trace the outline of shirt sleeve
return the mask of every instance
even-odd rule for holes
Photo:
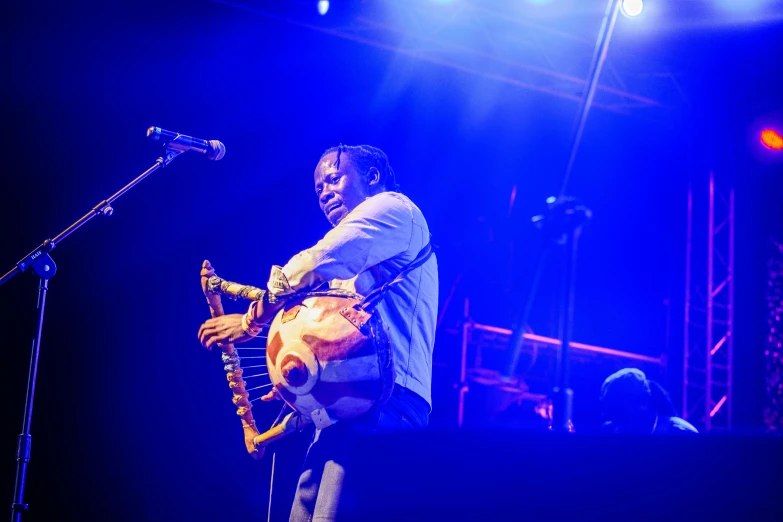
[[[292,290],[298,291],[334,279],[346,280],[352,278],[371,267],[396,256],[408,250],[413,232],[413,215],[410,207],[398,196],[392,193],[382,193],[365,200],[352,211],[314,246],[295,255],[282,269]]]

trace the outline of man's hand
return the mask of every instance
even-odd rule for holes
[[[242,327],[242,314],[229,314],[218,317],[209,319],[201,325],[198,334],[200,344],[210,350],[215,346],[230,343],[238,343],[245,342],[253,338],[246,334]]]
[[[277,388],[273,387],[271,391],[259,398],[265,402],[269,402],[275,400],[282,400],[278,391]]]

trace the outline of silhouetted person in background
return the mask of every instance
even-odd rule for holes
[[[698,433],[695,427],[678,416],[675,408],[668,394],[657,382],[648,380],[643,372],[635,368],[625,368],[609,376],[602,385],[600,399],[602,415],[605,422],[602,427],[605,432],[619,434],[694,434]]]

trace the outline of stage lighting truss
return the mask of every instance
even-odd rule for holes
[[[728,182],[720,182],[711,171],[706,190],[688,191],[684,341],[683,392],[682,413],[684,417],[702,431],[730,430],[732,425],[732,410],[734,323],[734,281],[735,215],[734,188]]]
[[[606,1],[592,0],[575,13],[562,13],[548,18],[527,16],[522,6],[543,8],[515,2],[487,2],[471,0],[442,4],[417,0],[377,0],[373,2],[345,2],[338,15],[334,1],[328,16],[313,16],[314,9],[296,9],[257,0],[213,0],[254,14],[392,52],[435,65],[578,103],[581,99]],[[593,103],[594,108],[670,124],[674,124],[687,102],[675,76],[643,55],[643,46],[621,46],[612,44]],[[582,35],[564,29],[564,25],[585,29]]]

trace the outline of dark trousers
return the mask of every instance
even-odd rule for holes
[[[396,384],[389,400],[380,407],[356,419],[341,421],[323,430],[316,430],[307,454],[290,515],[290,522],[331,521],[339,520],[341,514],[349,513],[355,504],[350,488],[352,469],[357,459],[371,459],[372,455],[364,454],[358,455],[354,449],[357,438],[381,432],[423,429],[428,425],[429,405],[422,397]],[[372,480],[372,477],[362,477],[362,480]]]

